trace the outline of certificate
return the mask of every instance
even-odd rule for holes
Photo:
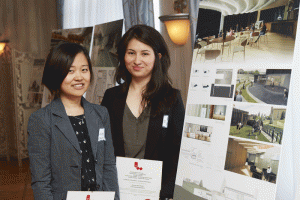
[[[162,168],[162,161],[158,161],[142,159],[130,158],[121,157],[117,157],[116,160],[118,174],[118,178],[120,191],[120,199],[125,200],[158,200],[161,188]]]
[[[115,192],[113,191],[109,192],[111,191],[68,191],[66,200],[114,200],[115,194]]]

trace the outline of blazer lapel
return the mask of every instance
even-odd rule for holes
[[[117,156],[121,156],[125,157],[124,137],[123,136],[123,120],[124,110],[126,102],[127,94],[128,94],[128,90],[124,93],[120,92],[122,91],[118,91],[117,90],[118,94],[115,99],[113,103],[112,101],[112,107],[113,113],[111,117],[111,121],[113,121],[114,127],[111,127],[112,130],[115,130],[111,132],[115,135],[112,135],[115,147],[115,155]]]
[[[52,104],[52,108],[53,120],[54,125],[58,127],[58,128],[65,136],[78,152],[80,153],[80,148],[77,137],[76,136],[74,132],[74,130],[70,121],[66,113],[64,106],[61,101],[59,97],[58,99],[53,100],[51,104]]]
[[[93,153],[95,159],[98,157],[96,157],[98,138],[99,128],[104,126],[103,125],[101,122],[100,118],[95,111],[92,106],[88,101],[83,98],[82,97],[82,102],[85,112],[86,121],[88,132],[90,137],[91,145]]]
[[[153,117],[150,116],[148,128],[146,144],[145,150],[145,154],[144,158],[147,159],[153,159],[153,154],[155,150],[156,148],[157,150],[157,144],[160,140],[160,135],[162,127],[162,118],[159,114],[159,116]],[[151,115],[153,111],[151,107]]]

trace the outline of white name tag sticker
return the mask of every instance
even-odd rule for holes
[[[163,120],[162,128],[163,127],[164,128],[168,128],[168,125],[169,115],[164,115]]]
[[[99,130],[98,141],[106,141],[105,136],[105,128],[100,128]]]

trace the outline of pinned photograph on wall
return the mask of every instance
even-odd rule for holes
[[[89,52],[90,50],[92,37],[93,27],[81,27],[83,28],[64,29],[53,30],[52,32],[51,41],[51,47],[52,47],[60,43],[61,42],[67,42],[76,43],[81,45],[85,47],[88,51]]]
[[[92,59],[92,66],[95,67],[117,67],[118,65],[117,50],[117,45],[119,42],[121,38],[122,34],[123,20],[119,20],[115,21],[102,24],[96,25],[95,24],[92,52],[91,61]]]
[[[237,73],[236,89],[234,99],[236,101],[242,102],[257,103],[268,104],[283,105],[287,105],[288,97],[290,86],[291,73],[291,69],[239,69]]]
[[[260,180],[272,183],[276,183],[276,179],[278,171],[279,159],[280,161],[281,146],[276,145],[264,144],[247,140],[240,139],[234,138],[229,138],[225,166],[225,170],[233,172],[242,175],[254,178]]]
[[[250,0],[246,1],[238,1],[233,4],[229,2],[211,0],[199,1],[198,23],[197,21],[196,34],[193,55],[193,62],[205,64],[210,62],[226,64],[239,63],[243,62],[248,64],[259,63],[292,63],[293,59],[297,26],[299,1],[270,1],[258,2]]]
[[[269,106],[270,105],[264,106],[259,106],[251,104],[252,105],[234,105],[233,109],[230,130],[230,136],[244,138],[271,143],[282,144],[283,133],[285,121],[286,109],[284,108]]]
[[[97,104],[101,104],[106,89],[113,87],[115,84],[114,79],[115,69],[117,68],[113,67],[93,67],[93,76],[94,74],[93,80],[94,80],[90,85],[86,93],[86,98],[89,102]]]
[[[93,42],[92,53],[91,59],[93,68],[94,76],[94,80],[91,84],[86,93],[86,98],[89,102],[97,104],[101,104],[104,94],[107,89],[115,86],[114,77],[115,71],[118,66],[117,49],[117,45],[121,38],[122,34],[123,20],[118,20],[116,21],[110,22],[98,25],[95,26]]]

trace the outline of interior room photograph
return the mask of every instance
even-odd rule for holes
[[[299,1],[295,0],[267,1],[231,1],[215,0],[209,1],[200,1],[194,53],[194,61],[204,63],[209,61],[226,63],[253,63],[270,62],[274,61],[282,63],[292,62],[294,50],[297,27]]]

